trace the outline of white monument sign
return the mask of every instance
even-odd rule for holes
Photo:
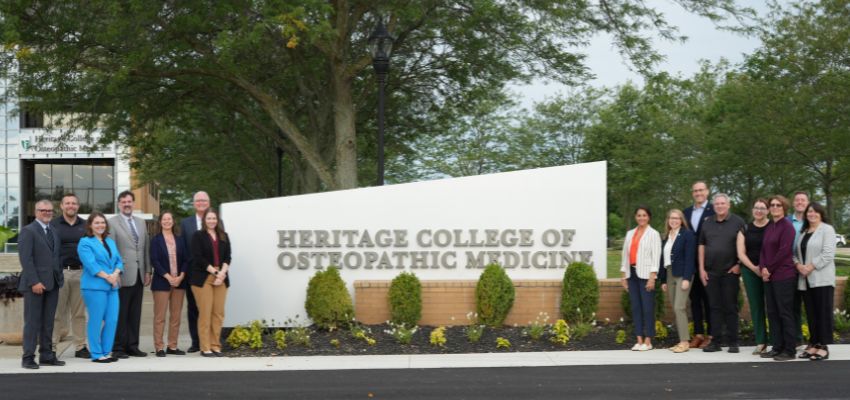
[[[357,280],[390,280],[403,271],[413,272],[422,280],[477,279],[487,264],[495,262],[503,266],[512,279],[561,279],[566,265],[574,261],[590,262],[600,279],[606,275],[606,162],[575,165],[286,197],[228,203],[222,205],[222,216],[232,242],[231,285],[227,300],[225,326],[233,326],[262,318],[278,326],[307,319],[304,305],[308,280],[319,270],[333,266],[338,267],[353,296],[353,282]]]

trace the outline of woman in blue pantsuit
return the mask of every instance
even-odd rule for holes
[[[118,291],[121,281],[120,275],[123,271],[123,263],[114,241],[108,237],[109,231],[105,216],[99,212],[93,212],[89,217],[86,224],[86,235],[79,242],[77,250],[80,259],[83,265],[83,273],[81,279],[81,291],[88,312],[87,333],[92,361],[99,363],[114,362],[118,359],[110,356],[114,340],[119,310],[119,300]]]

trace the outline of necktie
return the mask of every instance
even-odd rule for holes
[[[49,225],[45,227],[45,232],[46,240],[50,249],[53,250],[54,246],[54,242],[53,239],[52,232]]]
[[[132,217],[131,216],[128,220],[129,227],[134,239],[135,243],[138,244],[139,240],[139,236],[137,231]]]

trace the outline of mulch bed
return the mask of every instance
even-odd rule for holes
[[[602,350],[629,350],[634,343],[631,327],[621,323],[596,326],[586,337],[579,340],[572,339],[565,347],[549,341],[550,335],[546,334],[539,340],[534,340],[523,334],[524,327],[505,327],[496,329],[486,328],[479,342],[471,344],[467,339],[462,326],[447,327],[445,332],[446,342],[444,348],[429,344],[430,333],[436,327],[420,327],[408,345],[399,344],[396,339],[384,331],[391,329],[386,324],[367,326],[376,342],[371,346],[362,340],[354,338],[348,330],[324,331],[311,328],[311,347],[306,347],[288,342],[284,350],[278,350],[271,335],[276,328],[269,328],[263,338],[264,344],[262,349],[251,349],[246,346],[233,349],[223,340],[226,356],[239,357],[332,355],[377,355],[400,354],[442,354],[520,352],[559,351]],[[670,348],[678,342],[675,330],[670,326],[668,337],[664,339],[657,338],[652,342],[655,348]],[[512,345],[509,349],[496,348],[496,337],[508,339]],[[755,344],[751,335],[742,335],[739,344],[743,346],[751,346]],[[623,329],[627,334],[625,343],[621,344],[616,343],[617,331]],[[850,343],[850,337],[844,335],[838,343]],[[230,330],[226,328],[223,333],[223,339],[229,334]],[[338,341],[339,347],[332,345],[332,340]]]

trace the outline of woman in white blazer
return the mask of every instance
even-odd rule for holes
[[[621,272],[623,273],[622,282],[624,289],[628,291],[631,303],[633,321],[637,340],[631,350],[635,351],[644,351],[653,349],[651,340],[655,333],[654,307],[655,297],[655,283],[659,267],[662,248],[660,234],[650,226],[651,212],[647,206],[639,206],[635,211],[635,219],[637,223],[637,227],[627,232],[622,253]]]
[[[836,245],[834,228],[828,224],[825,207],[813,202],[806,209],[805,220],[800,233],[795,242],[794,262],[799,273],[798,282],[798,290],[804,291],[805,304],[809,325],[811,349],[800,356],[815,361],[828,359],[829,355],[828,344],[832,344],[834,290],[836,278],[836,273],[834,260]]]

